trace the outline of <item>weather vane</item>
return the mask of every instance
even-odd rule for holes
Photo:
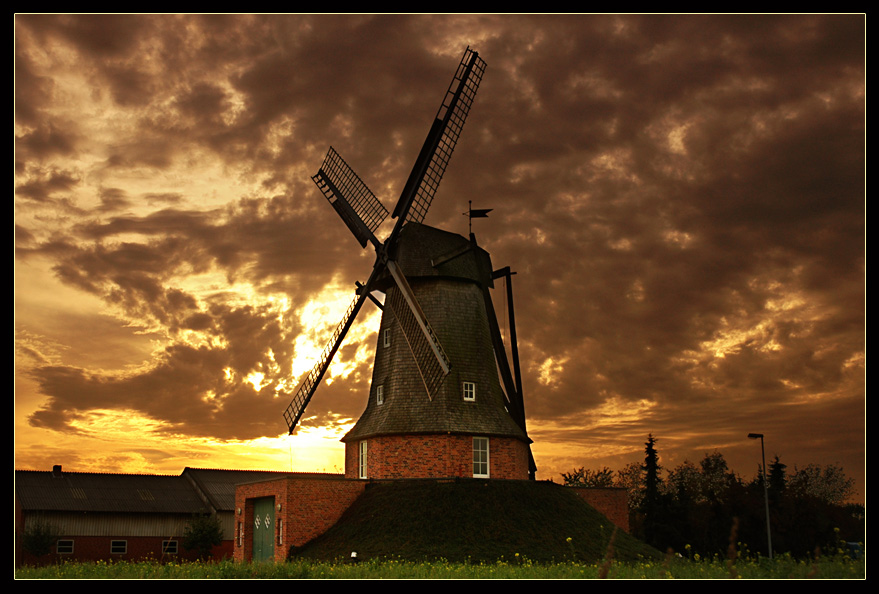
[[[468,225],[469,223],[468,233],[472,236],[472,218],[487,218],[489,213],[494,209],[472,209],[472,201],[468,201],[468,212],[461,213],[465,216],[468,216]]]

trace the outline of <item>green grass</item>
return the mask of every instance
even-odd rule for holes
[[[337,562],[296,561],[276,564],[269,563],[255,564],[226,561],[211,563],[160,564],[156,562],[130,563],[68,563],[38,568],[26,567],[15,570],[16,579],[599,579],[810,579],[865,579],[865,562],[840,557],[801,561],[785,556],[772,561],[765,559],[744,559],[731,564],[726,559],[694,560],[671,558],[656,561],[583,563],[571,562],[540,564],[520,557],[492,563],[415,562],[395,560],[371,561],[354,564]]]

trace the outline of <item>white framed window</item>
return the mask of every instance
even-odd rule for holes
[[[489,470],[489,438],[485,437],[473,437],[473,477],[479,477],[488,478],[490,473]]]
[[[472,402],[476,400],[476,385],[474,382],[470,382],[464,381],[462,385],[462,389],[463,397],[464,401]]]
[[[178,554],[178,540],[162,540],[162,554]]]
[[[110,553],[113,554],[127,554],[127,540],[111,540],[110,547],[111,548]]]
[[[359,442],[359,450],[358,471],[358,475],[360,479],[367,479],[367,441],[363,441]]]
[[[384,402],[383,385],[378,385],[376,388],[376,403],[379,405],[383,404]]]
[[[74,554],[74,539],[59,539],[56,544],[56,550],[57,554]]]
[[[388,348],[391,344],[391,328],[385,328],[383,331],[383,346]]]

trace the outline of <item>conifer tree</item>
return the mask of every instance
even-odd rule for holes
[[[645,488],[644,503],[645,507],[654,506],[658,503],[659,498],[660,480],[659,473],[661,468],[658,462],[658,452],[655,447],[656,439],[649,433],[648,440],[645,444],[645,463],[642,468],[645,474]]]
[[[642,504],[642,512],[644,516],[644,532],[645,540],[649,543],[654,545],[659,537],[658,528],[661,522],[660,480],[659,473],[661,469],[658,460],[658,452],[655,446],[657,440],[649,433],[645,448],[645,462],[642,468],[644,475],[644,498]]]
[[[769,467],[769,483],[768,483],[770,499],[773,503],[777,502],[779,498],[785,490],[786,486],[786,465],[780,462],[780,458],[777,454],[774,460]]]

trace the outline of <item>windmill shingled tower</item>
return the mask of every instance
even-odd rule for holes
[[[367,283],[357,285],[356,295],[313,370],[304,379],[284,415],[291,434],[366,298],[383,310],[369,397],[364,413],[342,441],[346,444],[346,476],[360,478],[433,478],[467,476],[516,479],[534,478],[535,467],[526,428],[516,345],[512,345],[514,376],[511,372],[489,291],[495,278],[506,276],[513,344],[515,336],[509,268],[493,272],[490,257],[474,240],[422,224],[455,146],[485,70],[485,62],[469,47],[465,52],[395,208],[396,225],[383,243],[373,234],[389,212],[332,147],[313,180],[361,244],[372,243],[378,255]],[[373,296],[373,291],[386,294],[383,304]]]

